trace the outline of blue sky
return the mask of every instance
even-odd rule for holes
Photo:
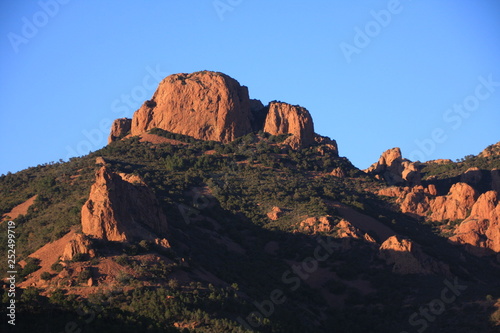
[[[441,158],[455,159],[480,152],[485,147],[500,140],[500,6],[497,0],[341,1],[248,0],[184,1],[163,0],[137,1],[128,0],[112,1],[43,0],[39,1],[2,1],[0,5],[0,125],[0,174],[88,153],[105,146],[111,120],[124,116],[130,117],[143,101],[151,97],[159,80],[169,74],[202,70],[213,70],[226,73],[248,87],[252,98],[259,99],[265,104],[274,99],[304,106],[312,113],[317,133],[337,139],[341,156],[346,156],[358,167],[365,168],[377,160],[383,151],[396,146],[401,148],[405,157],[422,160]]]

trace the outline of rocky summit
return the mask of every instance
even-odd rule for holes
[[[140,135],[154,128],[158,128],[171,132],[190,136],[197,139],[217,141],[227,143],[252,132],[263,131],[273,135],[289,134],[288,144],[295,149],[311,145],[314,141],[314,128],[311,116],[305,108],[278,102],[272,102],[266,107],[258,100],[250,100],[248,88],[239,84],[236,80],[222,73],[207,71],[202,71],[189,74],[184,73],[171,75],[164,79],[159,85],[152,98],[144,103],[135,113],[131,120],[126,118],[118,119],[113,124],[109,139],[109,143],[122,138],[127,134]]]
[[[500,160],[497,143],[475,156],[468,156],[454,162],[448,159],[420,162],[409,161],[397,147],[386,150],[371,167],[362,171],[338,153],[336,140],[315,133],[312,116],[306,108],[277,101],[266,103],[250,98],[248,89],[226,74],[204,71],[190,74],[173,74],[162,80],[153,96],[135,112],[132,119],[118,118],[111,126],[108,146],[68,162],[45,164],[0,177],[0,244],[0,253],[6,258],[12,243],[9,226],[15,223],[16,277],[16,325],[20,332],[166,332],[195,333],[294,332],[301,333],[344,332],[498,332],[500,322]],[[0,300],[6,309],[12,282],[8,279],[1,281]],[[10,271],[6,260],[0,262],[0,271]]]

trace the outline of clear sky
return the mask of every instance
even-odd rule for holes
[[[500,2],[496,0],[448,0],[354,1],[334,0],[312,1],[280,0],[209,0],[189,1],[155,0],[143,1],[42,0],[38,1],[2,1],[0,5],[0,174],[88,153],[105,146],[111,120],[120,117],[130,117],[143,101],[151,97],[159,80],[169,74],[205,70],[224,72],[249,87],[250,95],[266,104],[273,99],[305,106],[313,116],[316,132],[337,140],[341,156],[346,156],[358,167],[365,168],[377,160],[384,150],[399,146],[405,157],[422,160],[441,158],[457,159],[469,154],[476,154],[490,144],[500,141]]]

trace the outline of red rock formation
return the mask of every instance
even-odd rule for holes
[[[156,238],[155,234],[164,234],[167,230],[167,223],[166,218],[153,192],[136,176],[121,176],[110,171],[104,165],[96,173],[96,182],[92,185],[89,198],[82,208],[82,229],[85,234],[98,238],[111,241],[128,241],[135,238],[152,240]]]
[[[434,185],[430,185],[426,188],[420,185],[412,187],[391,187],[380,189],[377,193],[380,195],[388,196],[397,198],[396,203],[398,203],[402,212],[415,217],[418,216],[426,216],[430,208],[430,204],[432,201],[432,196],[437,192]]]
[[[247,87],[240,85],[237,81],[222,73],[204,71],[190,74],[178,74],[170,75],[162,81],[150,101],[146,101],[134,114],[132,122],[132,135],[138,135],[156,127],[172,132],[191,136],[198,139],[229,142],[252,131],[251,123],[252,117]]]
[[[465,183],[456,183],[451,188],[447,196],[437,196],[431,203],[431,208],[432,213],[429,218],[430,220],[439,221],[447,220],[452,221],[466,218],[469,210],[471,209],[478,196],[477,192],[469,185]]]
[[[346,177],[346,173],[345,172],[341,167],[336,167],[338,168],[333,169],[330,175],[340,178],[342,178]]]
[[[121,118],[114,120],[108,140],[108,144],[112,142],[120,139],[126,136],[126,135],[130,133],[131,129],[132,119],[126,118]]]
[[[272,135],[288,134],[292,134],[292,136],[286,139],[285,143],[296,149],[308,146],[314,143],[314,128],[312,119],[309,113],[305,108],[298,106],[293,106],[287,103],[275,102],[270,102],[269,109],[264,125],[264,131]]]
[[[489,146],[485,149],[479,154],[479,157],[488,157],[498,155],[500,155],[500,142],[497,143]]]
[[[317,150],[322,156],[326,154],[327,153],[333,154],[334,156],[338,156],[338,146],[335,140],[333,140],[327,137],[318,135],[316,134],[314,138],[315,142],[318,144],[317,149]]]
[[[427,193],[428,193],[433,196],[437,196],[438,193],[437,192],[436,186],[433,184],[429,184],[427,188]]]
[[[420,174],[417,169],[416,164],[406,159],[403,159],[401,153],[400,148],[393,148],[384,152],[381,156],[378,162],[375,163],[364,171],[369,174],[375,175],[376,178],[385,180],[390,185],[400,184],[406,182],[413,184],[420,184],[421,178]]]
[[[400,206],[402,212],[411,215],[422,216],[426,215],[430,207],[430,201],[428,196],[422,191],[412,191],[406,195],[402,201]]]
[[[471,211],[471,215],[456,228],[454,232],[454,236],[450,237],[450,241],[452,242],[466,245],[466,249],[470,252],[476,255],[481,256],[489,254],[493,252],[500,252],[500,205],[497,191],[488,191],[480,196],[477,201],[473,206]]]
[[[322,232],[328,233],[333,231],[334,225],[335,227],[335,222],[332,216],[327,215],[322,217],[310,217],[300,222],[298,230],[302,232],[312,234],[316,234]]]
[[[425,275],[437,273],[448,273],[449,269],[445,264],[437,262],[436,260],[424,253],[419,245],[408,239],[405,239],[399,236],[392,236],[383,242],[379,249],[379,257],[386,261],[386,263],[393,266],[393,272],[399,274],[423,274]]]
[[[283,212],[281,208],[277,207],[273,207],[271,212],[268,212],[267,214],[268,218],[274,221],[279,219],[283,214]]]
[[[437,159],[435,160],[431,160],[424,163],[426,163],[433,164],[431,163],[438,164],[445,164],[452,163],[452,160],[448,159]]]
[[[337,223],[335,227],[337,233],[337,237],[342,238],[364,239],[366,241],[372,243],[376,243],[376,242],[368,233],[364,233],[359,229],[354,226],[349,222],[346,220],[342,219],[341,221]]]
[[[95,251],[91,247],[91,241],[85,235],[79,234],[75,234],[71,240],[67,244],[64,249],[61,259],[64,260],[71,260],[78,254],[85,254],[90,256],[91,258],[95,256]]]

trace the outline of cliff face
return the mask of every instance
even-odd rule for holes
[[[269,110],[264,123],[263,131],[272,134],[270,135],[291,134],[291,136],[284,142],[289,144],[292,148],[296,149],[308,146],[314,143],[314,127],[311,115],[309,113],[306,109],[301,107],[279,102],[271,102],[269,106]]]
[[[86,234],[95,238],[111,241],[129,241],[135,239],[144,239],[153,240],[159,235],[165,234],[167,230],[167,220],[154,194],[137,176],[127,175],[120,175],[112,172],[103,166],[96,173],[96,179],[91,188],[89,198],[82,208],[81,215],[82,231]]]
[[[132,120],[132,135],[138,135],[156,127],[172,132],[191,136],[198,139],[229,142],[252,131],[251,123],[252,117],[247,87],[241,85],[235,80],[224,74],[211,72],[198,72],[191,74],[177,74],[169,76],[160,83],[151,100],[147,101],[136,111]]]

